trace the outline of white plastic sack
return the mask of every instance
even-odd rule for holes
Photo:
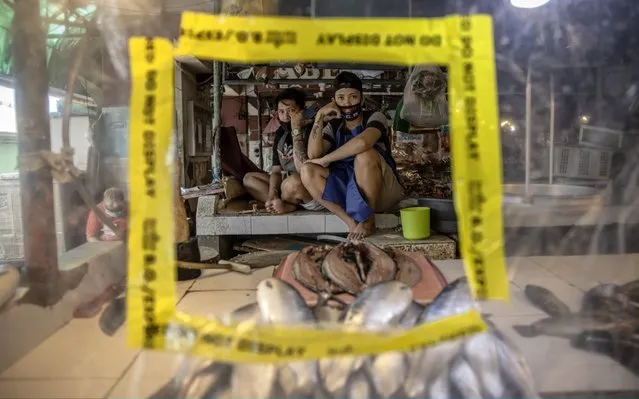
[[[435,128],[448,123],[448,105],[446,97],[447,86],[446,75],[438,66],[417,66],[411,73],[404,90],[404,105],[401,112],[401,118],[412,124],[413,126],[425,128]]]

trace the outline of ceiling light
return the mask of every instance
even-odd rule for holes
[[[519,8],[535,8],[543,5],[549,2],[551,0],[510,0],[512,6]]]

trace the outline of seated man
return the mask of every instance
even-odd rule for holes
[[[308,141],[308,159],[301,169],[301,177],[305,187],[316,201],[342,219],[349,228],[348,239],[360,239],[373,233],[375,229],[374,212],[384,212],[392,210],[403,197],[403,189],[398,180],[395,162],[391,155],[386,117],[380,112],[365,114],[362,110],[363,95],[362,82],[357,76],[349,72],[342,72],[336,77],[334,87],[335,92],[332,102],[322,108],[316,116],[311,135]]]
[[[309,126],[302,126],[303,119],[302,114],[305,104],[305,94],[297,89],[290,88],[282,91],[276,99],[278,118],[281,124],[275,134],[272,160],[272,167],[270,175],[265,172],[255,172],[247,173],[243,180],[244,185],[249,194],[254,198],[265,203],[266,209],[273,214],[280,214],[293,212],[299,205],[308,210],[317,210],[322,208],[311,196],[303,186],[298,172],[306,157],[306,141],[308,140]],[[283,172],[288,176],[282,181]]]
[[[105,190],[102,202],[96,206],[116,228],[121,236],[125,237],[127,232],[127,206],[124,194],[120,189],[113,187]],[[121,240],[119,236],[101,221],[97,214],[91,209],[88,218],[86,228],[86,237],[88,242],[113,241]]]

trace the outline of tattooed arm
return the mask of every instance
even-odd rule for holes
[[[298,135],[292,134],[293,144],[293,154],[294,164],[297,171],[301,170],[301,167],[308,158],[307,155],[305,141],[305,136],[303,133],[303,128],[302,124],[303,120],[303,115],[301,109],[296,112],[291,112],[291,127],[293,131],[298,131]]]
[[[329,151],[333,134],[331,127],[325,123],[326,120],[334,118],[339,114],[339,110],[332,101],[320,109],[316,115],[308,143],[308,159],[316,159],[321,157]]]

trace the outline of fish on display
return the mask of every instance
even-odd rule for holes
[[[471,310],[479,310],[479,307],[474,300],[471,293],[470,286],[466,277],[461,277],[448,284],[426,308],[424,312],[419,319],[419,323],[428,322],[447,317],[467,312]]]
[[[404,314],[412,302],[412,293],[409,287],[399,281],[389,281],[366,288],[349,307],[344,318],[345,329],[378,331],[398,322]],[[320,373],[326,391],[333,397],[344,397],[348,388],[349,378],[364,365],[366,357],[343,356],[338,358],[319,359]]]
[[[413,328],[416,324],[419,318],[423,314],[425,307],[416,302],[412,301],[405,313],[400,320],[399,324],[402,328],[407,329]]]
[[[545,318],[526,326],[522,325],[513,326],[514,330],[524,337],[534,337],[540,335],[546,335],[558,337],[574,338],[585,332],[612,332],[616,334],[628,334],[634,332],[639,326],[639,319],[632,317],[632,307],[627,299],[627,294],[617,284],[601,284],[590,289],[584,294],[580,311],[576,313],[563,313],[568,307],[549,291],[541,287],[535,287],[533,295],[527,285],[526,295],[531,301],[546,311],[551,317]]]
[[[515,349],[514,345],[503,336],[490,322],[486,322],[489,327],[487,331],[464,338],[441,343],[435,346],[412,352],[409,372],[404,385],[404,393],[409,397],[450,398],[450,399],[486,397],[503,398],[538,398],[533,385],[532,376],[523,358]],[[427,322],[479,308],[473,298],[466,278],[460,278],[448,284],[425,310],[418,321]]]
[[[322,273],[322,263],[326,256],[330,251],[332,247],[324,246],[318,247],[310,246],[302,249],[296,257],[293,263],[293,274],[296,280],[309,289],[315,292],[338,293],[343,290],[326,280]]]
[[[418,284],[422,277],[422,270],[412,258],[400,251],[393,250],[391,253],[392,258],[397,266],[397,272],[395,279],[402,282],[410,287],[413,287]]]
[[[536,285],[529,284],[524,287],[524,294],[532,304],[550,316],[555,317],[571,314],[570,308],[553,293],[547,289]]]
[[[397,266],[395,262],[387,253],[373,245],[363,242],[355,243],[355,244],[359,253],[362,254],[362,263],[368,263],[371,265],[366,268],[367,272],[364,276],[367,287],[373,285],[383,282],[389,281],[394,279],[397,271]]]
[[[457,399],[472,398],[537,398],[530,373],[524,360],[514,346],[488,321],[489,329],[485,332],[409,352],[385,352],[377,355],[324,358],[314,361],[295,361],[283,364],[228,364],[212,361],[196,362],[197,367],[185,364],[173,381],[158,392],[155,398],[167,397],[196,399],[237,397],[242,398],[425,398]],[[462,278],[451,283],[426,307],[414,303],[410,286],[395,279],[366,287],[343,313],[343,329],[354,331],[385,331],[411,328],[417,324],[461,313],[477,307],[466,280]],[[286,282],[270,277],[257,286],[257,302],[238,309],[224,321],[232,323],[248,320],[285,326],[304,325],[313,327],[327,310],[327,299],[331,297],[327,293],[314,309],[309,309],[298,291]],[[368,272],[365,265],[354,272]]]
[[[348,293],[355,295],[359,294],[365,287],[364,281],[360,277],[360,271],[355,260],[346,258],[347,250],[351,248],[345,244],[341,244],[334,247],[326,256],[322,264],[322,272],[336,285]]]
[[[308,325],[316,323],[316,318],[312,310],[308,308],[304,299],[295,288],[282,280],[275,278],[268,278],[257,285],[257,299],[263,321],[267,323],[290,326],[295,325]],[[312,394],[318,381],[318,366],[316,361],[295,361],[279,366],[278,375],[279,388],[286,397],[306,397]]]
[[[368,287],[360,294],[347,311],[344,322],[346,326],[355,326],[360,329],[367,330],[375,330],[388,328],[389,325],[398,324],[412,303],[412,292],[409,286],[394,280],[381,283]]]

